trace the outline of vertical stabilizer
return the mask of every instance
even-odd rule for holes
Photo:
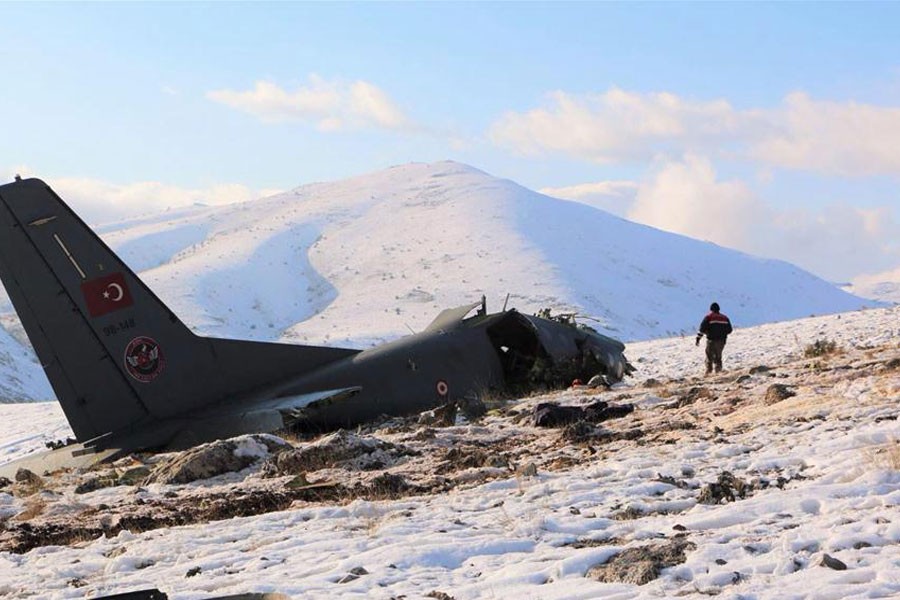
[[[117,431],[134,430],[215,404],[252,396],[267,385],[357,352],[348,350],[210,339],[194,335],[42,180],[28,179],[0,186],[0,276],[79,442]]]

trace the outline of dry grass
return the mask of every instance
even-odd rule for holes
[[[867,453],[870,462],[880,469],[886,469],[894,471],[900,471],[900,440],[895,439],[872,449]]]
[[[32,496],[25,501],[23,511],[15,515],[13,520],[22,522],[26,522],[39,516],[44,512],[47,507],[46,501],[42,498],[38,496]]]

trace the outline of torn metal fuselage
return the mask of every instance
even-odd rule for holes
[[[407,415],[431,409],[448,402],[499,393],[513,395],[566,387],[575,379],[587,380],[598,374],[609,384],[619,381],[634,370],[624,355],[625,344],[580,325],[521,313],[514,309],[488,314],[482,302],[443,311],[424,331],[366,351],[312,373],[296,383],[295,393],[338,387],[352,381],[360,388],[357,395],[338,402],[325,401],[308,405],[297,415],[296,426],[302,429],[331,429],[351,426],[386,415]]]

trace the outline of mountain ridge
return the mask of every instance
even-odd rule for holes
[[[459,162],[406,164],[340,181],[311,183],[277,195],[232,205],[191,208],[104,225],[100,235],[193,330],[204,335],[310,344],[364,347],[423,329],[442,309],[487,298],[490,310],[500,309],[509,293],[509,305],[527,313],[543,308],[586,315],[596,329],[626,341],[692,333],[711,301],[718,301],[737,327],[856,309],[878,303],[857,298],[787,262],[760,258],[638,224],[584,204],[550,197]]]

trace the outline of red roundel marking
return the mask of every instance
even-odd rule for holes
[[[141,336],[130,341],[126,347],[124,354],[124,364],[129,375],[138,381],[146,383],[156,379],[165,367],[165,357],[156,341],[148,337]]]
[[[445,380],[438,380],[436,384],[436,390],[438,395],[442,397],[447,396],[449,390],[449,386]]]

